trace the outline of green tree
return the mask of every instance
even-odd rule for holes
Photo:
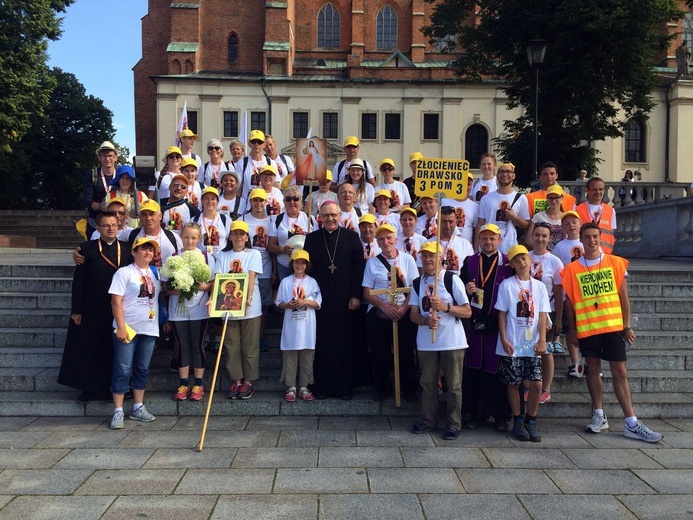
[[[516,120],[504,122],[505,132],[495,140],[501,156],[517,165],[518,184],[526,186],[534,175],[532,166],[534,95],[534,73],[528,63],[526,49],[530,38],[549,40],[544,63],[540,70],[538,163],[552,161],[558,164],[561,178],[573,180],[580,169],[595,171],[600,160],[591,146],[591,142],[622,136],[625,122],[632,117],[645,118],[654,106],[651,94],[658,81],[653,68],[653,58],[664,49],[672,36],[666,32],[666,23],[682,16],[674,0],[481,0],[441,0],[434,9],[430,24],[423,32],[433,39],[456,34],[458,54],[456,65],[461,81],[473,83],[488,80],[502,80],[508,99],[508,108],[524,107],[523,115]]]
[[[74,75],[56,68],[49,71],[48,75],[56,85],[42,114],[34,114],[30,119],[30,128],[21,140],[14,146],[7,169],[0,167],[6,186],[0,193],[0,205],[6,208],[73,209],[82,208],[82,190],[85,173],[99,163],[94,154],[97,147],[103,140],[112,140],[115,132],[112,123],[112,114],[99,99],[87,94],[83,86]]]
[[[31,115],[41,114],[48,102],[50,94],[55,85],[46,65],[48,40],[55,40],[59,38],[61,21],[56,15],[63,12],[75,0],[1,0],[0,5],[0,83],[0,158],[11,151],[12,147],[29,129]]]

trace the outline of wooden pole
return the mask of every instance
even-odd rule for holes
[[[397,409],[401,406],[401,382],[400,378],[399,355],[398,321],[392,321],[393,331],[393,347],[394,365],[395,387],[395,405]],[[396,291],[397,288],[397,282],[396,267],[393,263],[391,267],[391,288]],[[396,303],[396,292],[393,299]]]
[[[229,313],[225,313],[224,323],[222,331],[212,380],[205,416],[200,440],[197,446],[198,453],[202,451],[206,434],[209,416],[211,409],[214,392],[223,348],[224,340],[227,328],[228,320],[230,315]]]
[[[438,200],[437,223],[436,237],[435,272],[434,296],[438,297],[438,279],[440,268],[439,256],[440,254],[440,229],[442,221],[441,205],[442,203],[442,194],[438,193]],[[434,328],[431,332],[431,339],[432,343],[435,343],[436,337],[436,331]],[[431,314],[434,319],[437,315],[437,313],[434,309]]]

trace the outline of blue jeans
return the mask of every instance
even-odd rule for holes
[[[114,333],[113,337],[114,347],[114,359],[111,391],[116,394],[124,394],[131,388],[137,390],[145,390],[148,378],[150,362],[157,337],[137,334],[133,340],[127,343],[120,342]]]

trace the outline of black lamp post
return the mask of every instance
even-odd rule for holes
[[[539,86],[539,66],[543,64],[545,52],[549,41],[540,39],[533,39],[529,41],[527,48],[527,55],[530,67],[534,69],[535,73],[534,90],[534,104],[533,127],[534,138],[533,147],[533,155],[534,181],[538,180],[538,126],[538,108]]]

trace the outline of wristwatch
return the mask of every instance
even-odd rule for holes
[[[449,302],[447,305],[447,310],[444,312],[449,313],[451,309],[451,305]]]

